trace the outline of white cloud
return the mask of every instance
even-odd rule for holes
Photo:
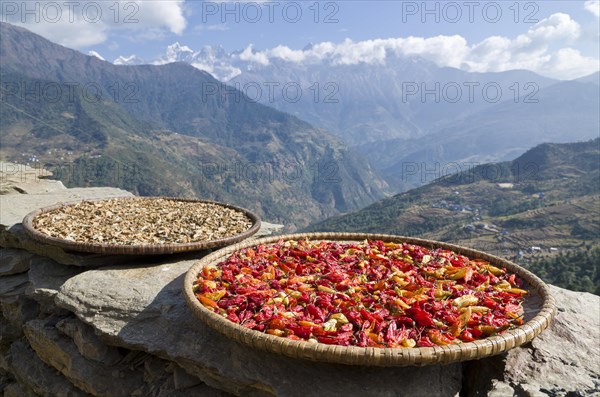
[[[600,1],[598,0],[589,0],[584,3],[584,8],[588,11],[590,12],[597,17],[600,17]]]
[[[403,39],[396,39],[393,50],[398,54],[408,56],[412,56],[416,55],[430,60],[442,66],[460,67],[463,63],[469,51],[466,39],[459,35],[451,36],[437,36],[429,38],[415,37],[410,37]]]
[[[258,63],[264,65],[270,64],[266,54],[261,52],[253,52],[252,49],[252,44],[250,44],[243,52],[239,54],[239,58],[244,61],[248,61]]]
[[[559,40],[566,39],[570,40],[578,38],[580,34],[580,27],[578,23],[572,19],[568,14],[562,13],[555,13],[549,17],[538,22],[533,27],[529,29],[526,35],[534,40],[538,39],[546,41]]]
[[[481,72],[490,71],[502,71],[514,69],[525,69],[534,71],[547,76],[562,79],[576,78],[597,71],[599,66],[599,60],[584,56],[578,51],[566,46],[552,51],[552,46],[558,46],[575,42],[581,35],[581,26],[568,15],[563,13],[556,13],[532,26],[526,33],[522,34],[511,40],[505,37],[490,37],[471,47],[465,62],[468,70]]]
[[[567,14],[555,13],[537,23],[526,32],[512,39],[504,36],[490,36],[477,43],[469,44],[465,38],[459,35],[446,36],[442,35],[427,38],[421,37],[412,37],[368,40],[357,42],[347,39],[340,43],[324,42],[313,45],[303,50],[295,50],[285,46],[280,46],[262,51],[254,51],[251,45],[240,54],[240,59],[266,65],[274,58],[290,62],[304,62],[308,63],[329,62],[333,64],[384,63],[390,54],[405,56],[419,56],[434,62],[440,66],[448,66],[476,72],[496,72],[514,69],[528,69],[552,77],[562,79],[571,79],[595,72],[599,67],[599,59],[585,56],[569,46],[581,37],[581,26]]]
[[[270,50],[266,53],[270,57],[274,57],[282,59],[291,62],[302,62],[306,60],[308,51],[297,50],[293,50],[285,46],[280,45]]]
[[[74,20],[74,23],[36,23],[32,24],[24,23],[14,23],[25,28],[52,41],[70,48],[78,49],[96,45],[103,43],[108,39],[108,27],[100,25],[92,25],[83,20]]]
[[[104,43],[115,30],[126,31],[138,40],[146,40],[157,37],[157,30],[167,30],[176,34],[181,34],[186,26],[183,8],[185,0],[159,0],[153,1],[131,0],[68,2],[58,2],[50,0],[39,0],[35,2],[15,2],[9,6],[3,6],[1,20],[24,27],[50,40],[69,47],[78,49]]]
[[[514,53],[523,52],[531,55],[545,53],[551,44],[562,41],[571,42],[580,37],[581,31],[580,25],[568,15],[563,13],[556,13],[547,18],[540,21],[528,30],[527,33],[517,36],[512,42],[511,49]]]
[[[345,41],[338,45],[334,54],[333,64],[349,65],[363,62],[366,63],[385,63],[386,55],[386,50],[383,40],[368,40],[355,43],[347,38]]]
[[[545,64],[541,65],[540,73],[545,74],[552,75],[555,71],[559,70],[562,75],[566,75],[572,78],[580,77],[588,75],[599,70],[599,63],[598,59],[593,59],[588,57],[582,56],[578,50],[571,48],[563,48],[552,54],[550,58]]]
[[[186,21],[183,14],[183,10],[184,0],[143,1],[138,0],[134,3],[138,5],[139,13],[132,18],[138,19],[140,24],[152,27],[166,27],[173,33],[178,34],[182,34],[186,26]],[[127,7],[132,2],[129,0],[121,0],[123,7]],[[130,12],[132,11],[130,6]]]

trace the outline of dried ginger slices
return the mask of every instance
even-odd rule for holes
[[[141,198],[112,199],[93,201],[82,201],[78,203],[57,208],[51,211],[38,214],[33,221],[33,226],[40,232],[51,237],[81,243],[128,245],[145,244],[186,244],[207,241],[234,236],[244,232],[251,228],[252,220],[242,212],[217,203],[160,198]]]

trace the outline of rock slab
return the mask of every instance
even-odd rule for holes
[[[600,395],[600,297],[596,295],[571,291],[551,286],[551,291],[558,304],[558,312],[553,325],[529,344],[517,349],[510,350],[505,359],[504,382],[498,382],[491,391],[502,391],[508,384],[516,394],[524,392],[534,395],[563,395],[582,396]]]
[[[11,275],[25,272],[29,270],[30,260],[33,254],[21,250],[11,249],[0,249],[0,276],[7,276]]]
[[[17,195],[22,194],[32,194],[47,193],[56,191],[65,190],[66,188],[60,181],[46,179],[53,175],[52,172],[46,170],[40,167],[31,167],[27,165],[1,161],[0,164],[0,195],[4,195],[13,194]]]
[[[64,377],[59,374],[55,369],[45,364],[25,342],[21,341],[17,341],[10,346],[9,368],[21,385],[29,385],[31,390],[31,394],[48,397],[90,397],[90,395],[77,388]],[[21,391],[22,395],[27,395],[25,391]]]

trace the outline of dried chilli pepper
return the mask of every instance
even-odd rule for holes
[[[349,346],[396,347],[422,347],[469,342],[495,334],[522,324],[522,302],[527,291],[520,288],[522,283],[517,276],[479,259],[471,259],[446,249],[430,249],[414,244],[386,242],[377,240],[351,243],[329,241],[291,240],[239,250],[218,265],[203,268],[194,284],[195,295],[206,308],[242,326],[272,335],[301,341]]]

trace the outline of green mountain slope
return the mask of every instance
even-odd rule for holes
[[[72,96],[65,95],[51,101],[33,96],[14,95],[10,84],[23,84],[29,87],[50,86],[52,82],[30,79],[16,73],[1,73],[0,91],[2,102],[0,109],[0,128],[2,132],[0,154],[3,159],[38,164],[52,170],[55,176],[70,186],[90,186],[111,185],[123,187],[141,195],[167,195],[176,196],[193,194],[193,190],[173,182],[177,170],[185,171],[183,157],[174,161],[162,155],[171,148],[156,137],[169,132],[152,131],[150,124],[135,120],[115,102],[107,100],[92,103],[84,99],[81,89],[75,87]],[[187,177],[193,175],[188,172]]]
[[[559,255],[583,255],[580,251],[586,247],[598,245],[600,232],[600,138],[591,141],[567,144],[544,144],[531,149],[514,161],[482,165],[458,174],[449,175],[429,184],[377,202],[359,211],[332,218],[310,226],[307,230],[387,233],[420,237],[451,242],[480,249],[527,264],[538,263],[538,267],[554,267],[547,259]]]
[[[250,208],[271,221],[286,223],[289,231],[313,221],[361,207],[382,197],[387,185],[370,167],[333,136],[294,117],[251,101],[241,93],[220,83],[208,74],[182,63],[159,66],[117,66],[57,45],[23,29],[2,22],[0,45],[2,104],[2,159],[14,161],[38,161],[52,167],[72,168],[70,177],[60,173],[69,185],[88,185],[109,184],[127,188],[143,195],[161,194],[194,196],[225,201]],[[57,101],[51,89],[62,89]],[[111,169],[125,169],[116,177]]]

